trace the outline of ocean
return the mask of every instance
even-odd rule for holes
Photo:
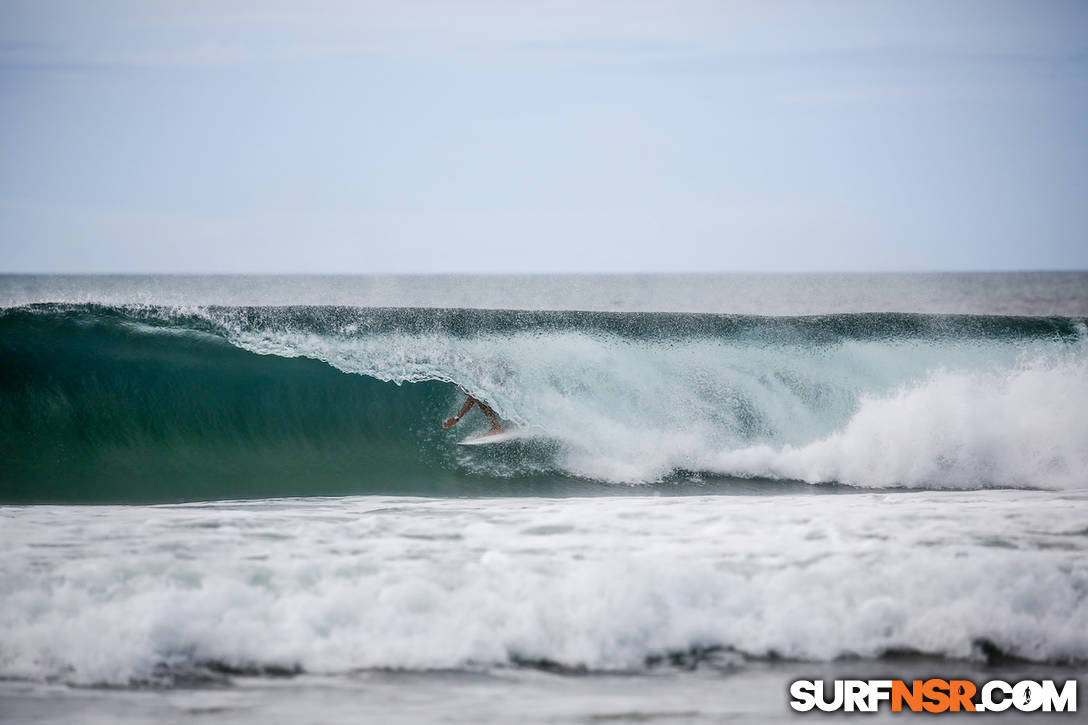
[[[796,679],[1080,679],[1083,700],[1088,642],[1088,272],[982,274],[535,276],[0,276],[0,718],[31,722],[225,722],[693,723],[857,719],[793,712],[788,687]],[[468,394],[487,402],[518,437],[483,446],[459,446],[489,426],[478,409],[444,430]],[[883,710],[874,720],[909,717]]]

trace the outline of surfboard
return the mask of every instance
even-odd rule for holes
[[[475,446],[492,444],[530,437],[531,433],[522,429],[515,429],[513,430],[507,430],[502,433],[491,435],[483,435],[471,437],[458,442],[459,445]]]

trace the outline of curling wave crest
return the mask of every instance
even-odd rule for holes
[[[445,495],[479,481],[521,482],[542,479],[611,484],[653,484],[726,477],[758,477],[873,487],[971,488],[996,487],[1078,488],[1088,484],[1088,340],[1083,319],[869,314],[790,318],[675,314],[304,307],[192,308],[37,305],[0,311],[0,424],[12,470],[8,498],[45,500],[129,500],[124,492],[98,499],[95,495],[122,480],[135,501],[381,492]],[[506,421],[533,434],[526,443],[470,450],[454,445],[483,421],[442,432],[438,426],[463,400],[464,391],[489,402]],[[155,495],[139,484],[151,475],[162,483]]]

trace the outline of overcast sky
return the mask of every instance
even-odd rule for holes
[[[0,13],[0,272],[578,272],[1085,269],[1088,263],[1088,2],[875,2],[348,2],[153,2],[4,0]]]

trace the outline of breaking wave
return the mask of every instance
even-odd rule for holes
[[[478,492],[528,493],[552,490],[758,478],[873,487],[966,488],[993,487],[1073,488],[1088,485],[1088,338],[1083,319],[898,314],[768,317],[681,314],[307,307],[174,307],[41,304],[0,310],[0,454],[4,462],[0,501],[158,501],[362,493],[453,495]],[[462,403],[464,391],[489,402],[503,418],[531,435],[510,443],[468,449],[455,443],[486,426],[476,412],[450,432],[439,427]]]

